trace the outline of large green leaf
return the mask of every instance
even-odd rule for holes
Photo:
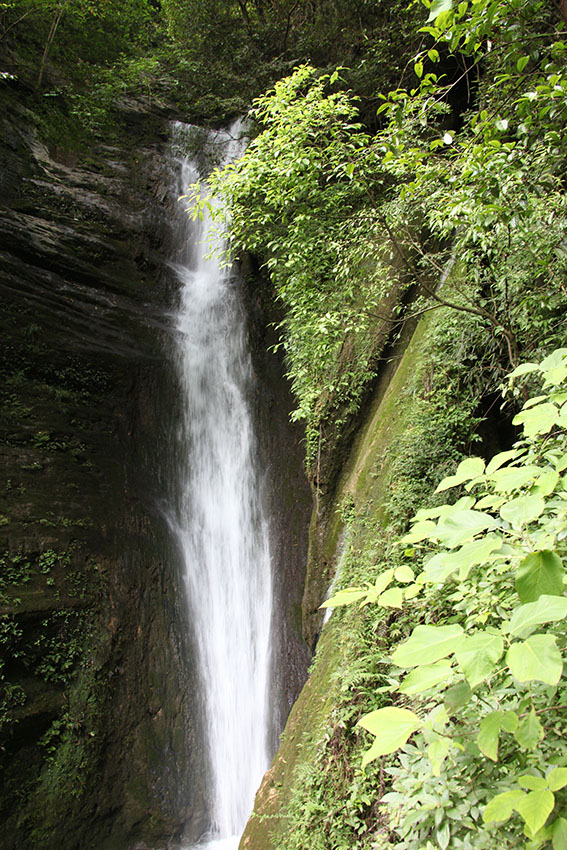
[[[437,524],[429,520],[424,520],[413,525],[411,530],[399,541],[403,544],[410,544],[434,537],[436,533]]]
[[[567,820],[561,816],[554,822],[552,835],[553,845],[553,850],[567,850]]]
[[[509,493],[535,481],[538,476],[540,471],[538,467],[534,466],[513,466],[499,469],[493,473],[490,477],[494,484],[494,491],[502,493]]]
[[[551,770],[546,779],[549,789],[553,791],[557,791],[567,786],[567,768],[563,767],[556,767]]]
[[[440,776],[442,764],[449,752],[450,747],[450,743],[448,739],[443,737],[438,737],[432,741],[428,747],[427,753],[432,766],[432,771],[434,776]]]
[[[454,0],[433,0],[430,8],[430,12],[429,16],[427,20],[429,22],[433,21],[442,13],[451,10],[453,6]]]
[[[479,476],[484,472],[485,464],[484,460],[478,457],[475,457],[466,459],[459,464],[454,475],[449,476],[442,480],[434,492],[438,493],[471,480]]]
[[[434,664],[418,666],[409,673],[402,682],[399,688],[399,691],[408,695],[413,695],[421,693],[434,687],[442,682],[446,682],[450,677],[452,669],[451,663],[446,660],[442,660]]]
[[[543,550],[529,554],[523,559],[518,568],[515,581],[517,592],[522,602],[527,603],[535,601],[544,594],[560,596],[563,592],[563,580],[564,572],[561,559],[553,552],[549,550]]]
[[[407,583],[415,581],[415,574],[412,568],[407,565],[403,565],[395,569],[394,576],[397,581],[401,583]]]
[[[525,604],[516,609],[511,617],[509,630],[512,635],[520,635],[540,624],[550,622],[558,621],[567,617],[567,598],[550,595],[542,595],[534,602]]]
[[[526,795],[524,791],[518,789],[516,790],[510,790],[499,794],[490,801],[486,807],[483,814],[483,819],[485,823],[498,822],[503,822],[509,819],[518,804]]]
[[[537,634],[530,637],[526,641],[512,644],[506,655],[506,661],[510,670],[516,679],[521,682],[532,681],[539,681],[556,686],[561,676],[563,664],[560,652],[557,646],[555,636],[547,634]]]
[[[488,514],[473,510],[462,510],[451,513],[440,520],[437,526],[436,537],[449,548],[455,548],[472,539],[477,534],[498,525],[497,521]]]
[[[401,608],[403,603],[403,590],[399,587],[393,587],[382,593],[377,600],[379,605],[389,608]]]
[[[417,626],[408,640],[396,649],[392,656],[392,661],[399,667],[412,667],[423,664],[432,664],[441,659],[449,656],[457,649],[464,633],[463,628],[457,624],[444,626]]]
[[[491,554],[500,548],[502,544],[502,538],[495,534],[489,534],[480,539],[471,541],[455,552],[442,552],[435,555],[426,562],[424,569],[424,575],[429,582],[443,582],[454,572],[458,569],[460,581],[465,580],[471,568],[488,560]]]
[[[504,644],[501,635],[487,632],[479,632],[469,637],[465,637],[461,642],[456,652],[456,658],[472,689],[488,677],[492,672],[496,664],[503,654]]]
[[[522,449],[513,449],[501,452],[493,456],[487,466],[485,472],[490,476],[499,468],[511,460],[515,460],[523,454]]]
[[[482,753],[489,758],[496,762],[498,757],[498,752],[499,736],[502,725],[503,711],[495,711],[484,717],[481,721],[477,738],[477,743]]]
[[[544,374],[545,384],[553,384],[557,385],[563,382],[567,376],[567,349],[561,348],[555,350],[542,361],[540,365],[540,371]]]
[[[522,788],[530,790],[547,790],[547,783],[544,778],[530,774],[525,775],[521,775],[517,777],[519,783]]]
[[[521,721],[517,730],[514,734],[514,736],[521,747],[531,750],[533,750],[544,737],[544,732],[543,727],[533,708],[531,712]]]
[[[472,691],[467,681],[460,681],[446,690],[444,701],[444,706],[448,714],[451,714],[468,703],[472,695]]]
[[[525,437],[531,437],[549,432],[557,420],[559,413],[558,409],[554,404],[547,402],[522,411],[513,418],[513,425],[523,424]]]
[[[530,492],[542,496],[548,496],[554,491],[559,481],[559,474],[557,470],[550,467],[543,470],[539,476],[536,483]]]
[[[545,823],[549,815],[553,810],[555,803],[554,794],[548,790],[543,791],[533,791],[527,794],[520,800],[515,803],[514,807],[521,816],[532,833],[536,833]]]
[[[351,604],[364,598],[369,593],[368,589],[355,587],[349,588],[340,591],[320,605],[321,608],[336,607]]]
[[[382,593],[388,586],[391,582],[394,576],[394,569],[390,568],[380,574],[377,578],[374,585],[373,589],[378,595]]]
[[[365,753],[362,763],[362,767],[366,766],[369,762],[378,757],[395,751],[405,744],[409,737],[423,725],[423,721],[413,712],[409,710],[395,707],[387,707],[372,712],[362,717],[357,724],[375,735],[375,739],[370,749]]]
[[[501,517],[515,528],[520,528],[538,518],[543,512],[545,508],[545,502],[542,497],[535,495],[524,495],[506,503],[501,507],[500,512]]]
[[[524,362],[514,369],[507,377],[510,379],[524,375],[535,371],[539,371],[540,367],[539,364],[534,363],[530,362]]]

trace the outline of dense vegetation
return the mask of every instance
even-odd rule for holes
[[[296,415],[307,422],[310,460],[314,457],[321,422],[345,408],[356,409],[370,376],[376,371],[376,328],[384,320],[395,328],[403,321],[403,301],[411,301],[410,314],[447,304],[482,320],[493,352],[491,381],[502,376],[498,369],[515,366],[520,355],[550,343],[565,310],[565,199],[563,188],[565,105],[565,42],[558,31],[561,22],[551,3],[477,3],[435,4],[429,24],[421,29],[429,43],[416,55],[414,89],[399,89],[383,96],[379,112],[383,127],[371,134],[361,121],[357,98],[345,89],[339,72],[324,76],[305,64],[256,101],[253,114],[261,130],[242,159],[212,177],[212,191],[224,197],[228,211],[232,251],[250,249],[262,257],[286,309],[284,324],[290,371],[299,403]],[[474,106],[460,113],[451,106],[452,96],[464,80]],[[457,81],[447,80],[448,52],[462,71]]]
[[[382,366],[418,321],[424,342],[396,405],[403,408],[402,427],[380,462],[383,496],[380,506],[345,500],[338,506],[347,535],[336,604],[356,602],[332,614],[340,634],[332,716],[324,718],[293,777],[285,808],[276,818],[278,850],[421,848],[566,847],[562,652],[564,648],[565,352],[549,356],[565,340],[567,297],[567,207],[565,196],[567,93],[565,5],[545,0],[425,0],[413,3],[336,0],[189,0],[106,0],[10,0],[0,4],[3,84],[35,106],[49,140],[110,139],[125,98],[145,98],[148,108],[213,122],[251,109],[253,140],[243,158],[212,175],[207,189],[224,200],[226,213],[216,213],[230,238],[229,253],[252,252],[260,261],[282,305],[281,338],[297,404],[294,416],[307,426],[306,461],[317,491],[337,433],[360,414]],[[526,429],[520,444],[511,418],[538,387],[535,374],[545,386],[514,421]],[[500,401],[500,386],[510,371],[521,391]],[[198,186],[192,201],[197,215],[210,200]],[[57,676],[73,676],[65,658]],[[444,490],[452,492],[454,505],[442,505]],[[6,642],[18,639],[5,621]]]
[[[414,380],[406,435],[386,452],[390,493],[379,511],[368,505],[342,504],[348,535],[340,590],[330,605],[362,602],[363,610],[344,614],[335,708],[313,749],[311,728],[304,741],[309,757],[298,763],[291,793],[275,824],[277,848],[383,847],[452,848],[567,846],[563,802],[567,765],[563,744],[562,652],[565,643],[564,556],[564,350],[544,359],[540,366],[517,366],[525,358],[541,360],[564,340],[566,298],[565,189],[567,82],[563,15],[550,3],[434,0],[422,21],[423,42],[413,61],[414,87],[383,94],[378,128],[371,127],[340,71],[328,73],[304,64],[255,102],[252,115],[260,130],[241,160],[213,174],[208,186],[225,201],[226,214],[216,213],[230,237],[229,254],[248,249],[261,257],[284,307],[283,342],[298,404],[295,415],[307,423],[307,463],[318,482],[322,440],[360,408],[384,350],[378,328],[386,326],[393,341],[404,323],[436,310],[435,330]],[[502,428],[495,441],[505,450],[493,456],[478,419],[497,401],[498,387],[510,371],[517,378],[540,370],[545,390],[529,402],[512,424],[525,427],[524,440],[512,448],[513,428]],[[443,479],[452,456],[467,454],[476,438],[486,457],[462,461],[454,475]],[[456,488],[455,505],[443,506],[432,490]],[[192,200],[196,215],[210,202],[199,185]],[[360,726],[375,736],[365,754]],[[412,531],[404,537],[409,516],[420,507]],[[510,419],[520,399],[508,396]]]
[[[380,2],[337,0],[279,0],[275,2],[180,0],[105,0],[8,0],[0,5],[0,82],[33,95],[34,110],[44,116],[43,134],[54,142],[83,147],[94,137],[107,139],[115,134],[125,100],[143,101],[148,113],[168,111],[199,123],[223,121],[247,110],[253,98],[300,62],[311,61],[323,68],[348,63],[353,84],[368,103],[368,115],[373,119],[377,77],[395,84],[400,77],[400,47],[411,34],[410,19],[403,1]],[[396,41],[377,39],[374,34],[391,30],[394,25],[399,30]]]

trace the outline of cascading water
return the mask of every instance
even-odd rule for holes
[[[235,849],[252,807],[254,794],[269,763],[268,727],[269,723],[270,632],[272,616],[272,580],[268,521],[262,507],[251,405],[253,377],[238,279],[229,269],[220,269],[217,259],[208,259],[212,226],[209,217],[192,223],[180,205],[176,237],[177,256],[173,267],[180,284],[180,304],[176,317],[177,343],[176,356],[183,406],[179,451],[179,493],[171,518],[183,556],[191,624],[198,657],[203,724],[209,775],[207,792],[209,828],[198,847]],[[179,196],[200,176],[194,163],[178,153],[187,128],[177,124],[174,130]],[[215,142],[225,146],[225,160],[238,154],[238,143],[229,140],[239,132],[236,125],[229,134],[215,134]]]

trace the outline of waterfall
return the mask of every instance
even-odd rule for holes
[[[229,268],[221,269],[217,260],[208,258],[212,228],[210,217],[192,222],[179,204],[175,240],[177,253],[172,264],[180,286],[180,301],[176,317],[176,359],[183,411],[178,443],[178,495],[170,518],[182,552],[193,642],[197,649],[202,716],[208,769],[207,797],[209,826],[198,847],[235,850],[253,804],[254,794],[269,763],[268,728],[269,721],[270,633],[272,614],[272,590],[269,528],[262,502],[251,401],[254,395],[254,383],[239,279]],[[178,195],[182,195],[199,176],[196,164],[178,151],[189,128],[177,124],[174,129],[174,154]],[[230,137],[240,134],[238,124],[228,133],[214,133],[214,147],[223,146],[225,161],[237,155],[239,144]]]

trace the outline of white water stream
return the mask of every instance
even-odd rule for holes
[[[198,847],[219,850],[235,850],[253,804],[254,794],[270,761],[267,742],[272,604],[271,564],[268,523],[262,507],[250,399],[255,391],[238,280],[229,269],[220,270],[217,260],[209,260],[211,220],[191,222],[180,203],[176,240],[178,251],[174,268],[182,289],[176,318],[177,342],[176,356],[183,408],[179,477],[180,495],[172,520],[183,553],[188,601],[198,656],[201,705],[210,785],[206,790],[210,824]],[[193,162],[176,153],[179,196],[199,177]],[[238,127],[229,134],[215,134],[215,141],[225,146],[225,160],[238,154],[238,142],[230,142]],[[188,130],[177,124],[174,131],[178,142]]]

